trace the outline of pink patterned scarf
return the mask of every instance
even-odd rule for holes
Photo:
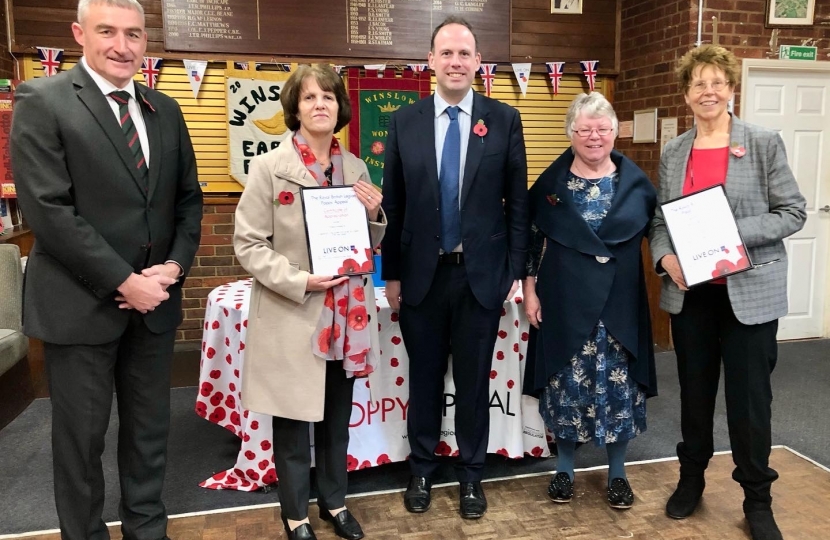
[[[367,307],[364,287],[367,286],[362,276],[351,276],[347,281],[327,290],[323,310],[312,338],[312,350],[315,355],[326,360],[343,360],[343,366],[348,377],[364,377],[373,372],[378,363],[377,354],[372,350],[369,327],[371,316]],[[333,137],[330,151],[331,165],[325,172],[310,147],[300,133],[296,132],[293,138],[294,147],[313,178],[323,187],[344,185],[342,153],[337,139]]]

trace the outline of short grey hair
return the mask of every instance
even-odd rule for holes
[[[594,91],[589,94],[581,93],[572,102],[566,114],[565,123],[565,131],[569,140],[572,139],[575,126],[575,121],[582,115],[592,118],[603,117],[610,118],[615,138],[618,134],[619,128],[619,122],[616,114],[611,104],[601,93]]]
[[[143,6],[139,2],[138,0],[79,0],[77,11],[77,22],[82,24],[88,13],[89,7],[92,5],[104,5],[113,7],[117,7],[136,10],[141,16],[142,20],[144,20],[145,15]]]

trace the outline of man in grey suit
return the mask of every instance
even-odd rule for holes
[[[179,105],[169,97],[132,82],[142,63],[147,41],[142,5],[136,0],[79,0],[78,21],[71,27],[85,55],[73,70],[22,84],[17,90],[11,140],[12,163],[21,207],[36,238],[27,267],[24,295],[24,332],[43,341],[52,408],[52,437],[55,495],[62,539],[109,539],[103,518],[104,480],[101,458],[115,388],[118,398],[119,421],[118,461],[121,490],[120,515],[124,539],[153,540],[166,537],[167,515],[161,499],[169,424],[170,371],[175,331],[181,320],[181,283],[199,247],[202,200],[191,141]]]

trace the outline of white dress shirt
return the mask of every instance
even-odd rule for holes
[[[84,57],[81,61],[84,67],[106,98],[120,127],[120,122],[119,105],[109,94],[114,91],[121,90],[128,92],[131,98],[128,104],[128,110],[136,128],[144,157],[149,169],[150,160],[149,149],[149,142],[146,128],[140,107],[136,99],[135,90],[135,86],[131,81],[123,88],[117,87],[90,68]]]

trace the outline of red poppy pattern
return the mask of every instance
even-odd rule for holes
[[[234,466],[207,478],[200,485],[205,488],[253,491],[278,482],[273,462],[271,417],[243,409],[241,403],[241,378],[251,281],[245,280],[220,286],[208,295],[202,347],[202,363],[195,410],[197,415],[238,435],[241,446]],[[410,361],[400,334],[398,315],[390,310],[383,294],[377,290],[375,296],[379,310],[371,309],[371,321],[365,308],[361,311],[348,310],[348,304],[339,307],[332,297],[324,300],[329,309],[343,308],[348,324],[378,324],[380,328],[380,361],[372,378],[371,390],[369,383],[355,385],[351,422],[352,435],[347,465],[349,471],[406,460],[409,450],[405,440]],[[524,365],[520,360],[526,354],[528,325],[521,305],[514,300],[504,303],[493,360],[490,384],[490,439],[488,451],[513,459],[528,455],[538,457],[548,457],[547,434],[538,411],[538,401],[521,394]],[[458,448],[454,433],[454,409],[450,407],[442,429],[445,434],[435,451],[441,455],[458,456]],[[452,395],[456,389],[449,374],[445,379],[445,391]],[[366,293],[352,288],[352,296]],[[366,361],[357,353],[355,362]]]

